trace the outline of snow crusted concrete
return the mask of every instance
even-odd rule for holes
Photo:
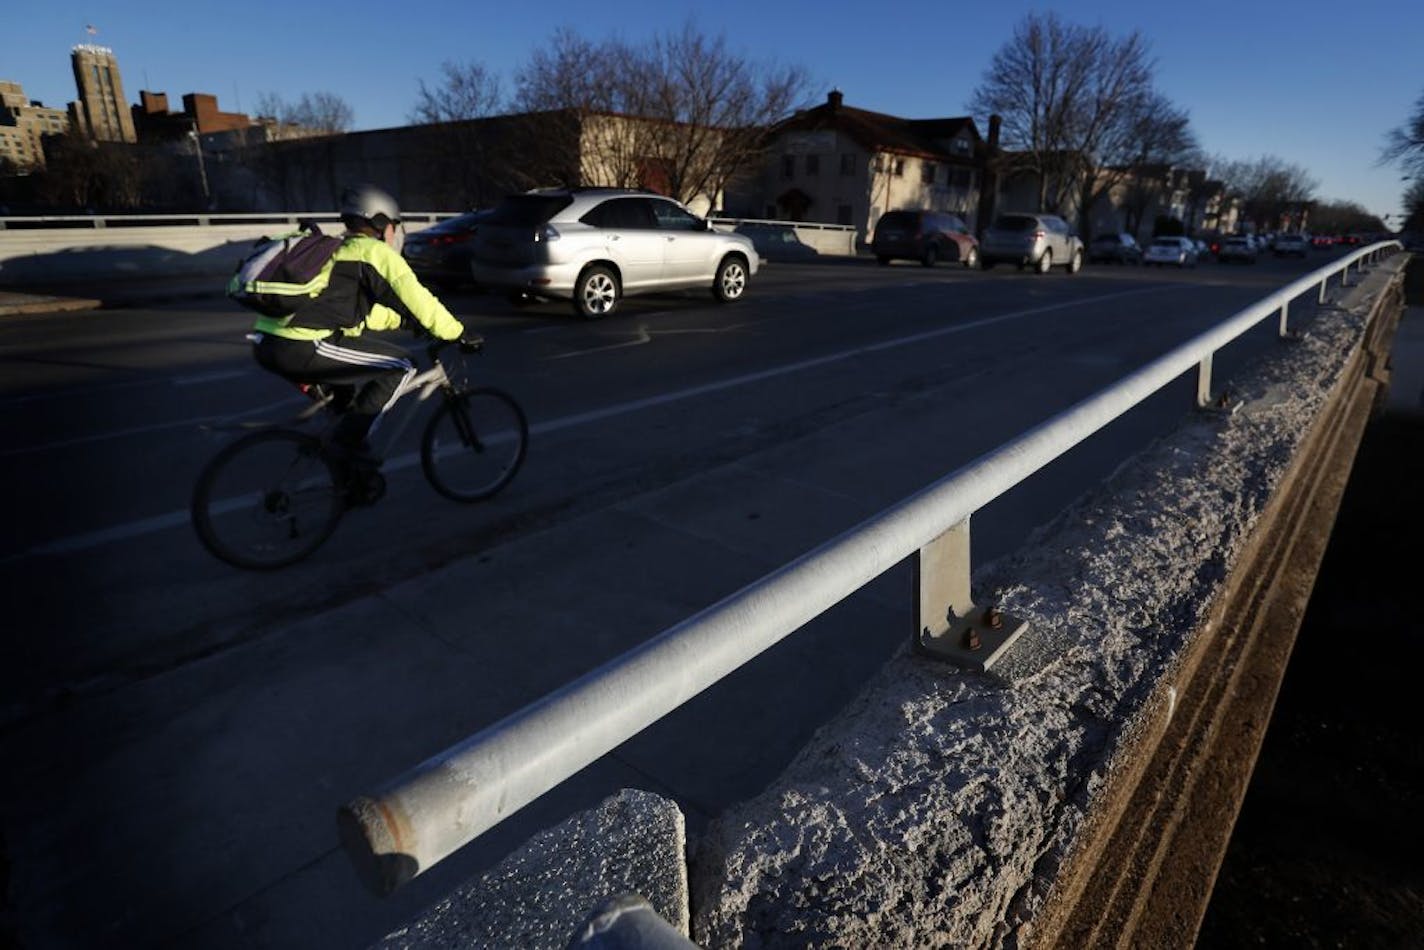
[[[1336,309],[1320,312],[1301,341],[1282,345],[1229,387],[1246,404],[1236,415],[1195,414],[1046,526],[1022,550],[977,572],[976,597],[1030,620],[1029,631],[989,675],[965,673],[903,649],[837,719],[823,728],[771,788],[719,818],[699,843],[692,870],[693,939],[706,947],[821,946],[1016,946],[1029,937],[1056,876],[1088,821],[1095,799],[1141,724],[1172,712],[1157,707],[1184,651],[1199,629],[1275,489],[1363,336],[1372,297],[1384,288],[1383,266]]]
[[[376,946],[388,950],[399,948],[566,948],[582,923],[606,899],[629,893],[642,895],[662,917],[684,934],[688,933],[687,873],[684,817],[675,804],[651,793],[627,788],[591,810],[575,815],[560,825],[536,835],[489,872],[465,884],[406,927],[389,935]]]

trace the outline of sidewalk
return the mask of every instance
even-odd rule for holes
[[[119,281],[100,281],[56,287],[48,286],[0,288],[0,316],[27,315],[140,306],[221,296],[225,288],[226,275],[151,277]]]

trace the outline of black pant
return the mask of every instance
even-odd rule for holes
[[[359,448],[378,417],[389,404],[403,378],[416,370],[409,354],[400,346],[366,336],[347,336],[335,334],[328,338],[314,341],[296,340],[263,334],[253,348],[256,361],[266,369],[295,383],[323,383],[335,391],[338,406],[346,402],[346,407],[335,429],[334,440],[348,447]]]

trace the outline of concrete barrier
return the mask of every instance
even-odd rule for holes
[[[0,285],[15,287],[61,284],[68,281],[109,281],[121,279],[229,274],[255,240],[294,229],[300,220],[314,220],[327,232],[338,233],[342,227],[339,216],[329,211],[283,215],[204,215],[81,217],[47,219],[5,219],[0,231]],[[407,216],[412,229],[453,213],[423,212]]]

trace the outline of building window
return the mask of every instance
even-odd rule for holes
[[[837,223],[843,225],[851,225],[853,222],[853,209],[851,205],[847,204],[840,204],[837,210]]]
[[[932,184],[936,181],[937,167],[933,162],[924,161],[921,165],[921,180],[923,184]]]
[[[840,155],[840,175],[854,177],[856,169],[856,156],[853,154],[844,153]]]
[[[792,179],[795,175],[795,163],[793,155],[783,155],[782,160],[782,177],[785,179]]]
[[[904,158],[896,158],[892,160],[892,175],[895,177],[903,177],[904,171]]]
[[[819,175],[819,155],[806,155],[806,172],[809,177],[814,177]]]

